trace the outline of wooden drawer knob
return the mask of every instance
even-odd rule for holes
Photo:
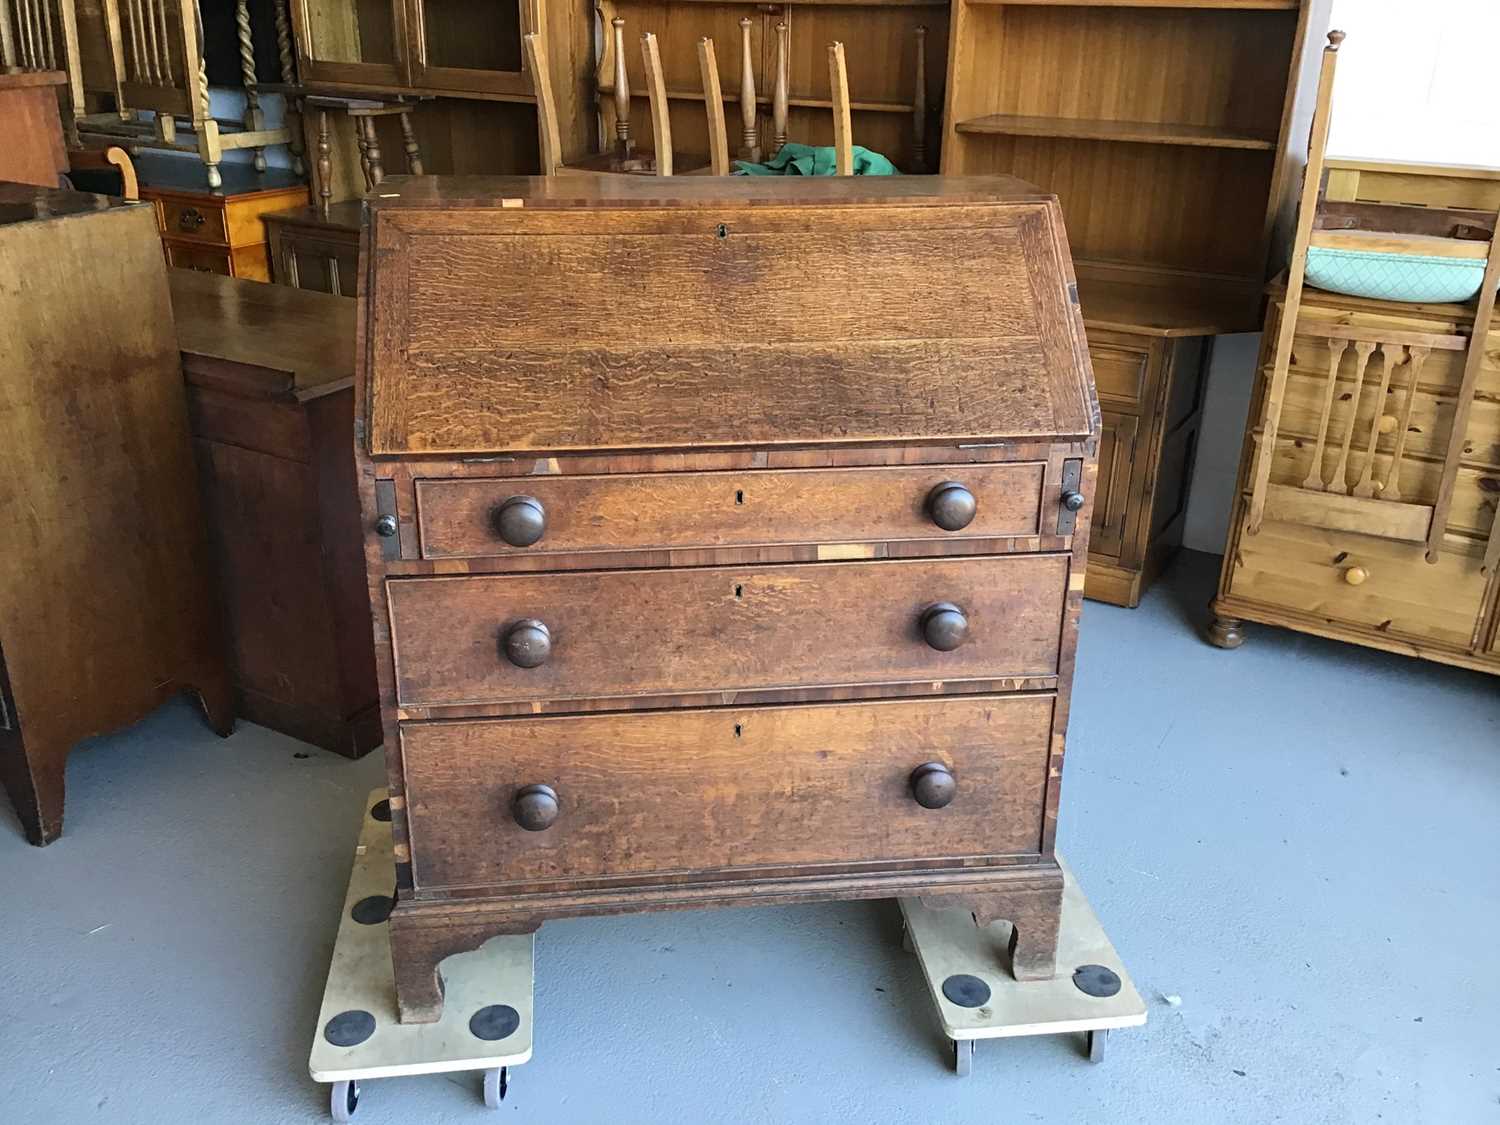
[[[512,813],[517,825],[528,831],[542,831],[550,827],[558,818],[560,806],[555,790],[544,784],[532,784],[524,787],[517,792],[512,802]]]
[[[1366,568],[1359,566],[1351,566],[1343,571],[1343,577],[1345,582],[1352,586],[1357,586],[1363,584],[1369,577],[1369,573]]]
[[[930,520],[945,531],[958,531],[969,525],[974,518],[977,510],[977,500],[968,488],[958,482],[948,481],[935,486],[927,496],[926,507]]]
[[[950,769],[941,762],[928,762],[917,767],[910,776],[909,784],[913,798],[921,806],[928,809],[940,809],[950,804],[956,795],[956,779]]]
[[[495,514],[494,520],[498,532],[503,541],[514,547],[526,547],[534,544],[542,538],[546,528],[546,515],[544,507],[537,498],[521,495],[508,498],[499,507]]]
[[[961,645],[967,637],[969,623],[961,607],[949,602],[940,602],[925,608],[920,619],[920,626],[926,643],[932,648],[942,652],[952,651]]]
[[[549,659],[552,645],[550,631],[544,622],[534,619],[523,619],[515,624],[505,633],[503,646],[506,657],[513,664],[522,668],[533,668],[542,665]]]

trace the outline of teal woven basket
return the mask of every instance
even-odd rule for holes
[[[1317,288],[1353,296],[1405,302],[1434,303],[1461,303],[1472,299],[1480,290],[1486,266],[1483,259],[1461,259],[1316,247],[1309,247],[1306,268],[1306,283]]]

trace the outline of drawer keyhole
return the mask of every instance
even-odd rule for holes
[[[742,737],[742,725],[737,722],[734,726],[734,736],[738,738]]]
[[[737,583],[734,588],[734,595],[737,599],[741,599],[743,596],[743,586]]]
[[[744,494],[743,490],[736,490],[735,497],[735,501],[736,505],[743,505],[744,501]]]

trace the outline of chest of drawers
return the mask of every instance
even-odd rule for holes
[[[398,867],[391,929],[400,1018],[423,1023],[442,1013],[441,959],[558,917],[652,909],[915,895],[1013,925],[1011,968],[1021,979],[1052,975],[1062,881],[1053,846],[1100,420],[1057,202],[1012,179],[675,180],[389,179],[364,235],[356,444]]]
[[[170,156],[146,154],[137,159],[141,198],[154,204],[164,252],[170,266],[265,282],[270,280],[266,230],[261,216],[308,202],[308,189],[301,179],[285,169],[256,173],[250,165],[222,165],[222,187],[212,189],[203,184],[201,165]]]

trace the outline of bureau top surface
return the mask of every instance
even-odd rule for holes
[[[450,209],[702,207],[823,207],[840,204],[891,203],[911,206],[1023,200],[1044,201],[1053,198],[1033,185],[1011,176],[974,176],[770,177],[763,176],[669,177],[600,175],[596,176],[390,176],[367,199],[372,211]]]
[[[377,456],[973,440],[1082,438],[1096,432],[1097,415],[1070,260],[1056,200],[1012,178],[455,178],[389,180],[372,198],[363,355],[369,452]]]

